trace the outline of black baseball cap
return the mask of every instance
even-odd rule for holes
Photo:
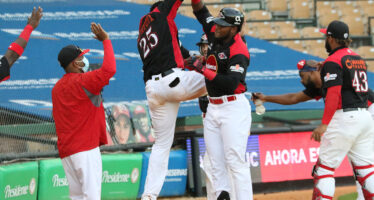
[[[197,43],[195,44],[198,46],[202,45],[203,44],[209,44],[206,34],[202,34],[200,41]]]
[[[326,36],[330,36],[337,39],[348,39],[349,37],[349,29],[348,25],[341,21],[335,20],[336,21],[332,21],[328,26],[327,29],[320,29],[320,32],[325,34]]]
[[[218,17],[214,18],[213,21],[214,23],[219,25],[222,26],[237,26],[241,27],[243,23],[244,19],[244,17],[243,13],[239,10],[235,8],[224,8],[222,9],[221,9],[219,14]]]
[[[65,68],[75,59],[81,56],[90,51],[90,49],[81,50],[78,46],[74,45],[68,45],[61,49],[58,55],[58,60],[60,64],[63,68]]]

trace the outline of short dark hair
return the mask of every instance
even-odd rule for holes
[[[160,5],[160,4],[164,2],[161,0],[159,1],[158,1],[151,5],[150,10],[150,12],[154,10],[152,9],[154,9]]]
[[[340,46],[344,46],[344,47],[348,48],[352,42],[352,39],[348,38],[349,39],[336,39],[336,41]]]

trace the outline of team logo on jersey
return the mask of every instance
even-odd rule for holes
[[[335,80],[337,78],[337,74],[333,74],[327,73],[324,77],[324,81],[327,82],[328,81]]]
[[[224,52],[220,52],[222,53],[218,53],[218,57],[222,60],[223,59],[227,59],[227,57]]]
[[[242,67],[238,64],[234,65],[236,66],[230,66],[230,71],[235,72],[243,73],[244,72],[244,68]]]
[[[215,72],[219,71],[218,70],[218,65],[216,59],[217,58],[213,55],[210,55],[207,59],[206,64],[206,68],[211,70]]]

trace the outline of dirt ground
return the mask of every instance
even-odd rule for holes
[[[255,194],[254,196],[254,200],[310,200],[312,196],[312,190],[299,190],[295,191],[291,191],[275,193],[263,194]],[[342,187],[337,187],[335,191],[335,196],[332,200],[338,200],[339,196],[355,192],[356,190],[356,186],[346,186]],[[162,200],[206,200],[206,198],[201,198],[186,197],[182,198],[162,198]]]

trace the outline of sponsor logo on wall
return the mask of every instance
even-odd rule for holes
[[[30,194],[30,195],[34,194],[36,186],[36,182],[35,178],[32,178],[30,181],[29,185],[20,185],[14,186],[6,185],[4,189],[5,199],[17,197],[24,196]]]

